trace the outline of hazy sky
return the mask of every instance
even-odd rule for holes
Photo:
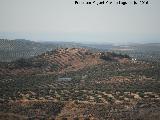
[[[43,40],[50,41],[48,40],[65,41],[90,42],[101,42],[99,43],[108,42],[147,42],[145,41],[154,42],[160,42],[160,0],[149,0],[149,5],[142,5],[138,4],[136,6],[132,4],[123,6],[121,5],[75,5],[73,0],[0,0],[0,38],[24,38],[34,40]],[[134,0],[122,0],[131,2]],[[109,0],[112,1],[119,1],[117,0]],[[137,2],[140,0],[136,0]],[[92,1],[94,0],[87,0]]]

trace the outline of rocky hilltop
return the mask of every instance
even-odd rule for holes
[[[20,59],[13,62],[3,63],[1,65],[1,75],[4,74],[10,74],[14,75],[21,74],[37,74],[52,73],[50,74],[58,73],[62,73],[66,71],[68,72],[71,71],[76,71],[84,68],[90,66],[101,64],[107,61],[118,61],[120,62],[129,60],[129,57],[124,55],[114,54],[116,53],[104,52],[91,52],[90,50],[83,48],[60,48],[62,49],[58,49],[44,53],[35,57],[27,59]]]

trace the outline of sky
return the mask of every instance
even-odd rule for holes
[[[139,4],[135,5],[132,4],[133,0],[122,0],[131,3],[124,6],[115,4],[109,5],[110,4],[98,5],[93,4],[91,5],[84,5],[80,4],[76,5],[74,0],[0,0],[0,38],[17,39],[15,38],[21,39],[20,38],[33,40],[38,41],[70,41],[86,43],[92,42],[97,43],[112,43],[145,42],[160,42],[160,0],[149,0],[149,5],[143,5],[139,3],[139,0],[134,0]],[[102,1],[104,0],[96,0],[96,2]],[[119,0],[109,0],[114,2]],[[92,0],[82,0],[85,1],[94,1]]]

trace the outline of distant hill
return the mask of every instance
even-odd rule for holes
[[[126,54],[130,56],[139,60],[152,61],[160,61],[160,43],[148,43],[144,44],[133,44],[122,46],[124,45],[120,46],[115,46],[110,50],[115,52],[117,53]]]
[[[40,43],[27,40],[22,39],[10,40],[4,39],[0,39],[0,61],[5,62],[7,62],[15,60],[21,58],[27,58],[41,54],[41,53],[55,49],[57,47],[53,44],[44,44]]]

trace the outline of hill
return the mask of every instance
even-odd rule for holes
[[[18,74],[38,74],[53,73],[51,74],[58,73],[62,73],[66,71],[68,72],[71,71],[76,71],[80,69],[82,69],[86,67],[100,64],[106,61],[127,61],[127,59],[130,59],[129,56],[125,55],[118,54],[107,52],[92,52],[91,50],[83,48],[60,48],[62,49],[58,49],[51,51],[50,51],[43,53],[42,54],[31,58],[25,59],[22,58],[12,62],[1,63],[1,68],[3,68],[1,71],[1,75],[9,74],[17,75]],[[5,71],[7,70],[8,72]]]
[[[56,48],[57,47],[53,44],[44,44],[32,41],[21,39],[12,40],[4,39],[0,39],[0,61],[4,62],[8,62],[19,59],[20,58],[27,58],[35,56],[47,51],[49,51]]]
[[[14,61],[21,58],[30,58],[34,56],[36,56],[48,51],[54,50],[58,48],[85,48],[89,49],[93,51],[98,51],[110,49],[113,46],[111,45],[104,45],[88,44],[84,44],[72,42],[59,42],[53,41],[39,42],[29,41],[31,40],[19,39],[12,40],[4,39],[0,39],[0,62],[9,62]]]
[[[127,45],[117,46],[112,47],[111,51],[113,51],[117,53],[126,54],[130,56],[139,60],[159,62],[160,60],[160,43],[148,43],[144,44],[131,44]]]
[[[70,120],[87,119],[104,120],[108,119],[111,120],[140,119],[144,120],[147,116],[148,119],[159,120],[160,98],[160,73],[160,63],[155,63],[143,61],[131,60],[129,56],[110,52],[94,52],[88,49],[82,48],[62,48],[46,52],[28,59],[21,59],[10,62],[4,62],[0,64],[0,115],[0,119],[43,119]]]

